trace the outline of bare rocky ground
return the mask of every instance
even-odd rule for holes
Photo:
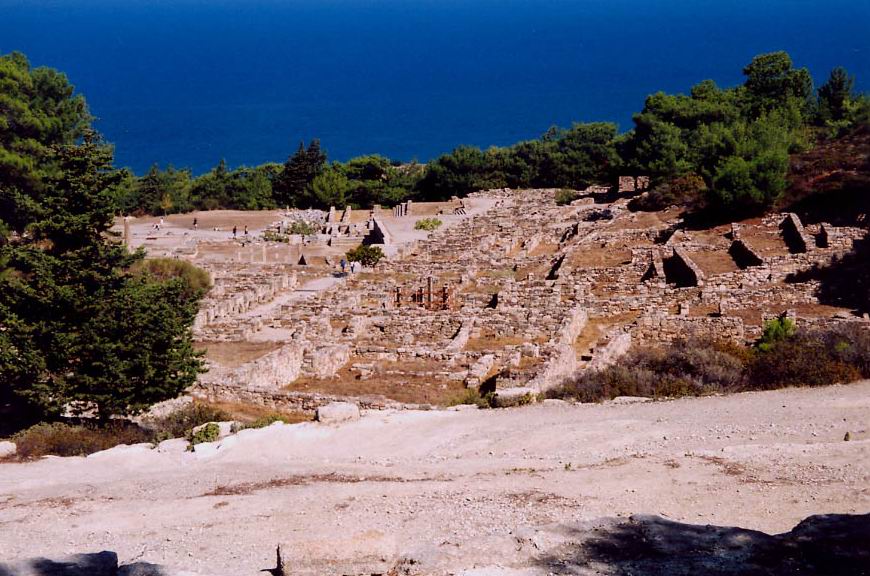
[[[193,453],[163,453],[144,447],[121,448],[84,458],[49,458],[26,464],[0,464],[0,560],[109,550],[123,562],[153,562],[203,574],[246,575],[274,565],[274,546],[281,543],[293,574],[722,574],[863,574],[870,562],[870,380],[859,384],[668,401],[579,405],[551,402],[514,409],[367,413],[358,421],[336,425],[309,423],[247,431]]]

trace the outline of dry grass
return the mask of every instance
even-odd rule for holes
[[[711,251],[706,250],[702,251],[690,252],[689,256],[693,262],[699,266],[706,276],[736,272],[739,268],[732,257],[726,250],[718,251]]]
[[[420,375],[421,372],[433,372],[444,368],[441,364],[424,360],[402,363],[375,363],[374,375],[364,380],[359,378],[359,373],[351,369],[352,364],[359,362],[370,363],[363,359],[353,358],[333,378],[323,379],[303,377],[286,386],[283,390],[295,392],[317,393],[351,397],[372,396],[379,396],[402,403],[443,405],[465,388],[461,381],[452,381],[441,377]]]
[[[632,260],[632,255],[630,249],[613,247],[593,248],[588,249],[583,247],[574,251],[566,260],[566,264],[573,268],[578,268],[582,269],[591,268],[610,268],[630,264]]]
[[[297,475],[260,482],[248,482],[229,485],[221,485],[201,495],[202,497],[215,496],[229,496],[248,495],[255,492],[292,486],[299,486],[317,483],[327,483],[350,484],[365,482],[387,482],[400,483],[416,481],[423,481],[427,479],[406,479],[398,477],[376,476],[352,476],[335,473],[323,474]]]
[[[665,225],[660,216],[667,213],[645,212],[635,212],[628,215],[622,215],[608,225],[607,229],[611,230],[644,229],[661,227]]]
[[[799,315],[807,317],[816,317],[823,318],[830,317],[839,312],[851,312],[851,310],[847,308],[843,308],[824,304],[812,303],[802,303],[800,304],[794,304],[789,306],[790,309],[794,309]]]
[[[746,326],[762,326],[762,310],[759,308],[753,308],[751,309],[727,309],[724,315],[731,317],[739,317]]]
[[[198,228],[203,229],[210,229],[215,227],[231,229],[235,224],[241,232],[246,225],[251,229],[266,227],[281,219],[281,212],[277,210],[249,211],[232,210],[216,210],[212,211],[200,211],[181,214],[176,214],[165,217],[166,224],[183,228],[192,228],[192,222],[194,218],[198,218]],[[150,224],[159,221],[160,216],[138,218],[133,221],[137,224],[144,223]]]
[[[689,312],[689,316],[696,317],[707,317],[713,314],[718,313],[718,305],[709,304],[708,305],[696,306],[691,306]]]
[[[639,317],[640,311],[629,311],[611,316],[597,317],[592,317],[588,319],[586,324],[583,329],[574,342],[573,346],[575,351],[579,354],[588,354],[597,341],[613,326],[622,326],[631,323]]]
[[[206,358],[226,367],[234,368],[257,359],[279,348],[282,344],[275,342],[254,342],[241,341],[237,342],[202,342],[196,344],[206,349]]]
[[[546,242],[541,241],[535,248],[529,252],[529,256],[534,257],[552,256],[558,250],[559,246],[558,244]]]
[[[523,344],[525,341],[522,337],[516,336],[508,336],[498,337],[494,335],[489,335],[481,337],[469,339],[465,347],[465,351],[472,352],[478,352],[500,350],[508,346],[515,346]]]
[[[227,413],[231,419],[246,424],[264,421],[270,419],[280,420],[289,424],[310,421],[312,420],[312,416],[303,412],[291,411],[277,411],[266,406],[228,402],[199,402],[207,405],[213,408]]]
[[[778,228],[763,228],[760,222],[749,227],[752,220],[741,223],[740,234],[740,238],[750,246],[755,251],[764,256],[784,256],[789,254],[788,246],[783,239]]]

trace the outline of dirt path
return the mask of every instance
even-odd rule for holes
[[[245,432],[227,441],[211,454],[163,454],[135,447],[80,459],[47,459],[34,463],[0,465],[0,559],[104,550],[116,550],[122,561],[145,560],[210,574],[244,575],[272,565],[274,544],[282,543],[291,565],[301,574],[380,574],[403,559],[407,574],[435,574],[489,566],[513,567],[513,574],[548,574],[555,561],[567,573],[587,573],[577,559],[555,553],[580,534],[574,526],[601,518],[645,513],[660,515],[675,523],[733,526],[772,533],[786,532],[805,517],[825,513],[867,514],[870,508],[870,381],[857,384],[650,403],[591,405],[551,403],[495,412],[471,410],[366,414],[360,421],[337,426],[306,424]]]

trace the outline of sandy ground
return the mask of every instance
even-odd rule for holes
[[[442,574],[489,566],[509,567],[499,574],[548,574],[539,563],[555,544],[551,537],[580,522],[643,513],[660,515],[676,523],[733,526],[772,533],[786,532],[809,515],[828,513],[863,514],[870,512],[870,380],[858,384],[661,402],[578,405],[550,402],[516,409],[369,413],[359,421],[337,425],[309,423],[244,432],[200,453],[162,453],[138,446],[76,459],[51,458],[27,464],[0,464],[0,559],[104,550],[116,550],[122,562],[149,561],[209,574],[245,575],[273,565],[273,547],[281,542],[295,574],[382,574],[400,562],[407,574]],[[592,574],[562,558],[556,573]]]

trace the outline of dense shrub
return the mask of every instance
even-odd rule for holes
[[[707,190],[707,185],[701,177],[694,173],[691,173],[665,181],[646,193],[630,201],[629,208],[633,210],[656,211],[665,209],[671,206],[685,207],[691,209],[701,207],[704,195]]]
[[[870,377],[870,332],[857,325],[852,324],[835,328],[820,335],[826,347],[835,359],[855,367],[863,377]]]
[[[192,445],[209,442],[217,441],[220,437],[220,429],[219,424],[212,422],[206,424],[201,428],[189,434],[189,440]]]
[[[311,421],[312,417],[301,412],[290,413],[280,412],[272,412],[261,416],[250,422],[239,423],[234,427],[234,431],[249,429],[257,429],[266,427],[276,422],[281,422],[285,424],[294,424],[302,422]]]
[[[273,230],[265,230],[263,234],[263,240],[267,242],[271,242],[288,243],[290,239],[288,235],[277,232]]]
[[[558,190],[555,194],[555,201],[557,205],[567,205],[576,200],[578,196],[576,191],[569,189],[563,189]]]
[[[441,220],[436,218],[423,218],[425,219],[418,220],[415,224],[414,229],[417,230],[433,231],[439,227],[443,224]]]
[[[615,217],[613,212],[609,209],[596,209],[587,211],[583,215],[582,220],[588,222],[608,220],[611,220]]]
[[[757,344],[758,349],[762,351],[769,350],[778,343],[786,340],[794,336],[796,331],[796,325],[790,318],[776,318],[766,322],[763,328],[763,333],[761,338]]]
[[[369,267],[375,266],[385,255],[380,247],[374,246],[361,245],[345,253],[349,262],[358,262],[364,266]]]
[[[12,437],[17,446],[17,457],[21,459],[35,459],[46,455],[67,456],[82,456],[114,447],[120,444],[133,444],[152,441],[152,436],[148,431],[127,422],[114,422],[102,427],[91,425],[79,425],[57,422],[38,424],[20,432]]]
[[[470,405],[475,405],[481,408],[490,408],[494,406],[494,394],[491,392],[481,395],[477,388],[467,388],[447,402],[447,406]]]
[[[317,227],[310,223],[302,221],[296,221],[291,224],[289,231],[290,234],[297,234],[306,236],[311,235],[317,233]]]

